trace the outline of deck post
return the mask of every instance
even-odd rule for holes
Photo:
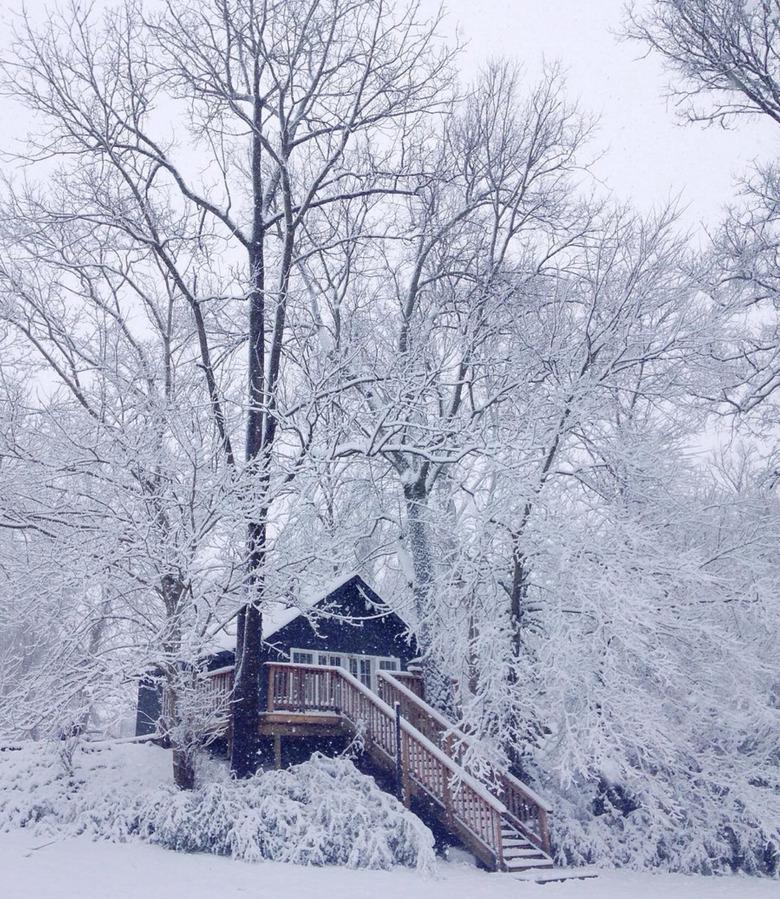
[[[268,677],[267,711],[271,713],[274,709],[274,669],[270,664],[266,665]]]
[[[282,738],[280,734],[276,734],[274,737],[274,766],[276,770],[280,770],[282,766]]]

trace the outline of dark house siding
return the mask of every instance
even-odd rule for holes
[[[402,671],[419,655],[417,644],[406,623],[385,604],[381,597],[356,575],[343,583],[301,614],[269,636],[264,643],[264,661],[289,661],[292,648],[337,654],[387,656],[399,658]],[[136,734],[140,735],[154,732],[161,710],[161,688],[150,679],[140,683]],[[234,652],[224,649],[205,660],[206,670],[214,670],[234,664]],[[265,693],[267,685],[264,675],[261,684],[261,693]]]
[[[398,657],[404,670],[418,655],[417,646],[407,626],[359,576],[355,576],[319,601],[307,615],[300,615],[269,637],[266,646],[268,660],[288,661],[291,648],[358,655],[391,656]]]
[[[148,677],[141,680],[138,691],[138,699],[135,736],[144,736],[155,733],[158,721],[162,713],[162,692],[159,678]]]

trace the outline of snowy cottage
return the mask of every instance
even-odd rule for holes
[[[337,666],[346,670],[375,693],[379,690],[379,671],[404,673],[418,654],[416,641],[408,626],[359,575],[354,574],[333,585],[318,598],[300,605],[268,610],[263,617],[263,639],[268,663],[292,663],[298,665]],[[159,686],[141,683],[139,694],[136,735],[155,733],[162,713],[162,696]],[[223,642],[232,646],[216,653],[207,661],[206,668],[214,676],[233,671],[235,636],[227,633]],[[403,680],[419,693],[419,677],[410,673]],[[267,681],[261,684],[267,702]]]
[[[496,771],[488,787],[460,765],[472,739],[425,702],[422,680],[412,666],[419,650],[408,626],[359,575],[351,575],[314,601],[264,614],[263,635],[265,658],[260,719],[257,723],[267,761],[279,766],[307,758],[315,749],[329,754],[341,750],[359,734],[364,749],[358,763],[435,828],[464,845],[488,868],[499,871],[535,871],[537,875],[560,880],[561,872],[552,870],[547,821],[548,803],[508,771]],[[234,643],[208,659],[199,681],[204,706],[209,712],[211,745],[226,745],[234,666]],[[166,702],[158,683],[140,684],[136,731],[138,736],[158,734]]]

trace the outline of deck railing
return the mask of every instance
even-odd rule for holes
[[[202,688],[210,710],[215,719],[219,720],[228,718],[234,679],[234,666],[227,666],[203,674],[201,680]]]
[[[233,689],[234,666],[227,666],[213,671],[191,672],[192,681],[183,684],[183,695],[188,713],[196,715],[207,732],[211,736],[224,730],[228,724],[230,702]],[[175,713],[172,694],[166,684],[162,691],[161,718],[167,727],[173,719]]]
[[[379,693],[388,705],[398,704],[402,714],[410,723],[457,763],[461,765],[468,750],[476,748],[476,742],[474,738],[456,728],[452,723],[425,702],[390,672],[379,672]],[[549,854],[550,849],[548,815],[552,806],[531,788],[506,770],[495,770],[494,775],[499,788],[498,796],[507,808],[507,819],[537,847]]]

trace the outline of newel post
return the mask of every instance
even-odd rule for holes
[[[494,836],[496,844],[496,858],[497,870],[501,871],[505,870],[505,864],[503,850],[503,837],[501,825],[501,817],[494,809],[492,813]]]

